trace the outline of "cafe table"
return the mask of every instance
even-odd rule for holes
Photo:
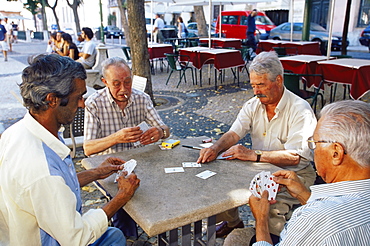
[[[370,60],[362,59],[342,58],[344,59],[340,59],[325,61],[318,61],[317,73],[322,74],[326,83],[333,83],[346,85],[350,85],[350,96],[356,100],[362,97],[366,93],[370,90]]]
[[[212,47],[230,48],[240,49],[242,44],[242,43],[241,39],[229,38],[211,38],[211,41]],[[208,46],[210,38],[208,38],[200,38],[199,41],[200,43],[207,44]]]
[[[157,59],[162,59],[162,60],[167,57],[166,56],[165,53],[173,53],[173,48],[171,44],[149,44],[148,47],[149,58],[151,62],[152,75],[153,74],[154,76],[154,60]],[[160,66],[161,71],[163,70],[163,66],[162,65],[163,61],[161,61]]]
[[[229,68],[236,68],[243,66],[245,63],[243,59],[239,50],[225,49],[218,49],[202,47],[193,47],[191,48],[187,48],[179,49],[180,55],[185,55],[189,56],[193,66],[200,71],[200,86],[202,86],[202,72],[201,70],[204,64],[214,64],[214,66],[218,71]],[[232,71],[234,75],[234,81],[236,77],[239,84],[239,70],[235,69],[235,72],[233,69]],[[217,76],[215,76],[215,90],[217,90]]]
[[[257,53],[259,53],[263,51],[269,51],[273,50],[273,47],[281,47],[286,48],[286,50],[287,54],[294,55],[298,54],[315,55],[321,55],[320,46],[319,42],[303,41],[296,41],[290,42],[292,41],[274,40],[260,40],[257,46]]]
[[[172,173],[165,173],[165,168],[182,167],[182,162],[196,162],[200,150],[182,147],[182,145],[199,146],[206,137],[197,137],[195,138],[181,139],[180,145],[168,150],[161,150],[157,144],[149,145],[112,154],[91,157],[83,159],[81,163],[87,169],[94,168],[109,156],[119,157],[127,161],[134,158],[138,163],[134,171],[142,182],[132,198],[123,208],[150,237],[158,235],[158,245],[178,245],[178,228],[181,228],[181,245],[215,245],[215,233],[216,215],[232,208],[247,204],[250,196],[249,185],[254,175],[262,171],[268,171],[275,172],[281,168],[267,163],[259,163],[236,160],[216,160],[206,164],[202,164],[201,167],[184,168],[184,172]],[[115,174],[99,182],[113,197],[117,192],[117,186],[114,182]],[[212,171],[217,174],[207,179],[200,179],[196,175],[206,170]],[[202,239],[202,219],[207,220],[207,235]],[[193,233],[191,230],[193,223]]]

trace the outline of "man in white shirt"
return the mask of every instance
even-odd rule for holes
[[[6,41],[8,44],[9,48],[9,52],[12,52],[13,33],[13,29],[11,23],[8,22],[8,18],[5,17],[4,19],[6,31],[7,31],[6,34]]]
[[[294,172],[286,171],[279,171],[274,173],[276,182],[287,187],[290,194],[298,199],[303,206],[296,209],[281,234],[281,239],[278,245],[322,245],[331,246],[348,245],[365,246],[370,245],[370,208],[369,204],[370,196],[370,146],[368,142],[370,135],[370,104],[365,102],[349,100],[336,102],[323,107],[314,135],[307,140],[310,149],[314,150],[314,155],[317,172],[327,184],[314,185],[310,187],[311,191],[305,187]],[[267,225],[269,214],[269,202],[267,198],[267,192],[264,192],[261,199],[251,196],[249,202],[256,221],[256,236],[257,242],[253,246],[271,246],[272,244]]]
[[[244,104],[230,130],[221,137],[213,146],[201,150],[198,162],[203,163],[214,160],[220,153],[228,159],[237,159],[258,162],[266,162],[276,165],[285,169],[294,171],[300,176],[307,187],[313,184],[316,177],[315,172],[310,162],[314,158],[305,140],[312,135],[317,122],[313,111],[308,102],[289,91],[284,87],[283,76],[283,67],[275,52],[261,52],[253,61],[249,68],[251,85],[256,96]],[[278,202],[271,206],[269,224],[270,231],[275,239],[279,240],[279,235],[285,223],[290,218],[294,204],[299,204],[298,200],[292,197],[286,192],[281,192],[276,199]],[[244,225],[239,216],[238,207],[217,215],[217,221],[224,221],[216,229],[216,237],[223,237],[230,233],[234,228],[243,228]],[[253,149],[247,148],[237,142],[249,132],[251,137]]]
[[[64,143],[58,131],[62,124],[70,124],[73,120],[78,107],[84,107],[84,100],[83,96],[86,92],[86,72],[82,65],[67,57],[52,54],[37,56],[23,71],[20,89],[25,106],[29,110],[23,119],[10,127],[1,135],[0,144],[0,245],[126,245],[125,237],[119,229],[108,227],[108,220],[131,199],[140,182],[134,173],[125,178],[121,176],[118,180],[118,193],[114,198],[100,209],[92,209],[82,215],[82,201],[80,195],[80,187],[98,179],[103,179],[122,169],[123,160],[116,158],[108,158],[96,168],[76,173],[70,154],[70,150]]]
[[[94,35],[91,29],[87,27],[83,27],[82,30],[81,35],[84,40],[84,43],[81,52],[80,51],[79,56],[80,58],[76,61],[79,62],[83,65],[85,69],[90,69],[94,66],[96,59],[97,52],[96,49],[96,44],[90,39],[92,39]]]
[[[159,14],[156,14],[155,19],[156,17],[154,24],[153,33],[156,34],[157,38],[156,39],[158,43],[163,43],[163,36],[161,31],[164,27],[164,21],[161,19]]]

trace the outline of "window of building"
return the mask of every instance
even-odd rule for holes
[[[365,27],[370,24],[370,0],[362,0],[361,3],[359,15],[358,24],[357,26],[360,27]]]

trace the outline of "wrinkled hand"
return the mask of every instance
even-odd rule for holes
[[[162,130],[156,127],[151,127],[145,132],[141,135],[140,139],[140,143],[144,145],[150,144],[156,142],[160,139],[161,139],[163,133]]]
[[[216,159],[218,154],[215,149],[209,148],[204,148],[200,150],[199,159],[198,157],[197,163],[204,163],[212,161]]]
[[[250,160],[254,159],[251,157],[254,155],[254,151],[247,148],[240,144],[238,144],[231,147],[226,151],[224,152],[223,156],[230,156],[230,157],[226,159],[232,160],[233,159],[246,160]]]
[[[140,131],[140,127],[139,127],[135,126],[137,127],[132,127],[124,128],[116,132],[116,142],[119,143],[129,143],[139,141],[142,134],[143,133],[141,129]]]
[[[140,183],[140,179],[138,179],[136,174],[134,172],[129,175],[129,176],[125,178],[124,176],[119,176],[118,181],[117,179],[118,185],[118,192],[116,196],[116,197],[124,200],[127,201],[133,196]]]
[[[262,192],[261,198],[259,198],[252,195],[251,195],[249,199],[249,203],[250,207],[255,219],[261,221],[268,220],[269,216],[270,204],[276,203],[276,200],[270,201],[268,199],[268,194],[269,194],[267,190],[266,190]]]
[[[310,195],[310,192],[301,181],[295,172],[293,171],[280,170],[272,174],[276,177],[274,177],[274,181],[279,184],[282,185],[286,186],[287,189],[291,196],[298,199],[302,204],[306,203]]]
[[[114,157],[109,157],[95,169],[95,171],[97,175],[97,179],[103,179],[118,171],[123,169],[122,164],[126,162],[124,160]]]

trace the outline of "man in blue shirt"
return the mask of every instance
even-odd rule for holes
[[[62,124],[70,124],[73,120],[78,107],[84,107],[84,101],[83,96],[86,92],[86,72],[82,65],[67,57],[52,54],[36,56],[28,67],[23,70],[20,89],[24,104],[27,108],[28,112],[23,119],[10,127],[1,136],[0,145],[0,245],[126,245],[125,237],[119,229],[108,227],[108,220],[131,199],[140,182],[134,173],[125,178],[121,175],[118,180],[118,194],[100,209],[92,209],[82,215],[82,201],[80,195],[80,187],[98,179],[103,179],[122,169],[123,160],[116,158],[108,158],[96,168],[76,173],[70,154],[70,150],[64,143],[58,131]]]
[[[256,50],[256,46],[255,33],[256,29],[255,18],[257,15],[257,11],[258,10],[254,9],[253,10],[247,18],[247,25],[248,23],[247,32],[247,45],[251,47],[255,53]]]

